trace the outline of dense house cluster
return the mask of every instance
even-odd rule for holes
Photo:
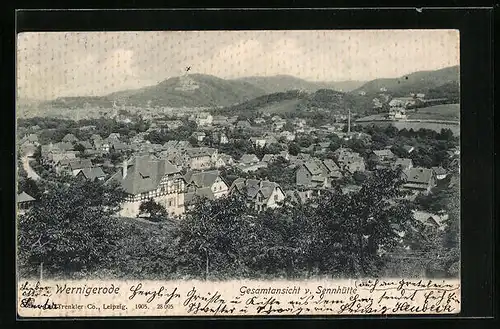
[[[126,136],[114,131],[107,136],[97,135],[95,126],[80,127],[89,137],[81,140],[74,134],[67,134],[57,143],[39,144],[40,129],[31,128],[18,142],[21,156],[30,157],[40,148],[40,162],[44,165],[53,167],[56,173],[69,175],[88,180],[99,180],[116,183],[127,193],[120,216],[137,217],[142,202],[152,199],[165,207],[171,216],[182,216],[198,197],[213,200],[235,193],[244,195],[249,206],[258,211],[281,206],[288,200],[303,203],[316,196],[321,196],[324,191],[340,185],[345,194],[356,190],[360,187],[352,183],[344,184],[344,179],[367,171],[387,168],[402,169],[405,189],[418,193],[427,193],[441,180],[447,177],[447,171],[441,167],[426,168],[414,167],[410,155],[414,150],[413,146],[403,146],[408,157],[398,157],[389,149],[374,150],[370,156],[377,165],[370,169],[365,156],[343,145],[332,153],[330,149],[332,141],[327,137],[335,134],[343,143],[350,140],[369,142],[371,138],[370,134],[350,131],[350,115],[339,114],[333,122],[312,126],[303,118],[284,119],[278,115],[263,114],[253,119],[245,119],[235,116],[213,115],[206,111],[186,111],[184,118],[154,119],[147,130]],[[280,159],[285,160],[286,169],[294,173],[294,184],[283,186],[282,182],[248,178],[273,166]],[[189,121],[196,126],[182,140],[168,140],[162,144],[151,143],[147,136],[152,132],[181,129]],[[395,118],[413,106],[423,95],[393,99],[388,103]],[[253,151],[246,150],[235,156],[222,152],[225,146],[236,141],[252,144]],[[290,154],[289,146],[303,136],[314,136],[314,142]],[[242,171],[242,176],[229,183],[221,173],[224,168]],[[459,148],[449,151],[449,156],[456,161],[459,156]],[[117,155],[124,163],[110,162],[110,158]],[[23,194],[19,197],[27,204],[33,200]],[[249,138],[234,137],[237,132]],[[388,102],[386,98],[380,96],[381,102]],[[265,153],[273,148],[273,153]]]

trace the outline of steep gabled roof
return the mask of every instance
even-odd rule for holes
[[[376,156],[381,157],[393,157],[395,156],[391,150],[389,149],[385,149],[383,150],[374,150],[373,152]]]
[[[64,136],[62,140],[64,142],[69,142],[78,141],[78,138],[72,134],[68,134]]]
[[[199,172],[191,171],[187,172],[184,177],[185,181],[189,184],[194,184],[198,188],[211,188],[215,182],[220,176],[220,172],[217,170],[212,170],[210,171],[205,171]]]
[[[408,158],[397,158],[394,164],[395,167],[408,167],[412,166],[412,160]]]
[[[167,160],[154,158],[148,155],[135,157],[131,163],[127,165],[127,174],[125,178],[123,178],[123,174],[121,169],[109,179],[119,182],[125,192],[134,195],[155,190],[158,186],[162,178],[166,175],[178,174],[181,171]]]
[[[313,176],[322,175],[323,173],[319,164],[315,161],[308,161],[304,163],[304,166]]]
[[[194,157],[211,156],[218,151],[216,150],[218,149],[206,147],[200,147],[198,148],[189,148],[185,150],[187,155],[190,157]]]
[[[264,181],[255,179],[249,179],[237,178],[231,186],[231,190],[235,189],[242,193],[245,193],[248,198],[252,199],[256,197],[260,193],[266,200],[272,195],[273,191],[277,188],[281,189],[278,183],[268,181]]]
[[[25,192],[21,192],[23,193],[18,194],[17,198],[17,202],[19,203],[26,202],[34,201],[37,200]]]
[[[428,184],[431,179],[433,175],[433,171],[430,169],[418,167],[413,167],[415,168],[411,168],[404,171],[404,175],[405,179],[408,184]]]
[[[259,160],[255,154],[244,154],[240,159],[240,163],[248,164],[251,163],[258,162]]]
[[[71,170],[76,170],[84,168],[90,168],[92,167],[92,163],[90,159],[76,159],[78,160],[73,160],[69,162],[69,167],[70,165]]]
[[[432,169],[436,175],[443,175],[447,174],[447,171],[442,167],[432,167]]]
[[[329,173],[340,170],[340,169],[336,163],[331,159],[326,159],[324,160],[323,161],[323,165],[325,166]]]
[[[101,167],[94,167],[92,168],[83,168],[78,174],[78,175],[82,175],[86,178],[90,180],[93,180],[97,178],[105,177],[105,173],[103,172]]]

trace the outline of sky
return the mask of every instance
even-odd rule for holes
[[[438,69],[459,64],[459,32],[454,30],[309,30],[305,31],[167,31],[121,32],[31,32],[18,34],[17,45],[17,89],[19,98],[44,100],[68,96],[96,96],[122,90],[139,88],[155,84],[168,78],[183,75],[187,66],[191,67],[190,73],[210,74],[223,78],[236,78],[250,76],[290,75],[311,81],[334,81],[357,80],[367,81],[378,78],[393,78],[417,71]]]

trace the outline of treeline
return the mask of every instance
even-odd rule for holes
[[[55,143],[59,142],[68,134],[73,134],[80,140],[88,140],[93,133],[99,135],[103,138],[107,138],[112,133],[118,133],[125,138],[130,138],[140,132],[144,132],[150,127],[150,123],[138,115],[129,123],[117,121],[116,119],[112,118],[83,119],[78,121],[73,120],[48,117],[44,117],[24,118],[18,119],[18,132],[27,132],[30,127],[37,126],[40,128],[38,139],[41,144]],[[80,129],[86,126],[93,126],[93,129]]]
[[[328,89],[321,89],[315,92],[309,93],[304,91],[294,90],[264,95],[242,103],[224,108],[212,110],[213,115],[236,115],[246,118],[258,115],[263,108],[275,103],[291,100],[298,100],[297,104],[294,111],[286,113],[280,113],[280,115],[287,115],[296,118],[307,118],[316,113],[325,111],[330,114],[347,113],[347,109],[351,109],[352,113],[367,114],[371,113],[373,105],[370,98],[351,93],[344,93]],[[334,117],[328,117],[330,122]],[[323,121],[323,125],[327,121]]]
[[[75,181],[70,184],[59,184],[48,189],[33,208],[18,218],[18,263],[21,277],[37,276],[42,261],[45,278],[77,278],[90,277],[155,279],[198,278],[220,279],[233,278],[301,278],[313,276],[346,277],[370,276],[374,277],[387,275],[388,253],[403,252],[404,246],[410,244],[425,255],[419,258],[424,270],[434,260],[437,252],[441,254],[439,266],[448,275],[457,275],[450,269],[457,260],[455,256],[458,246],[444,238],[452,233],[432,233],[439,235],[439,239],[429,233],[412,216],[413,205],[401,198],[399,172],[379,172],[364,183],[360,192],[345,195],[336,190],[304,205],[295,203],[287,199],[284,207],[256,214],[247,208],[243,199],[237,195],[212,201],[199,200],[182,220],[165,218],[157,224],[112,217],[124,195],[115,187],[110,187],[98,182]],[[404,268],[391,269],[396,277]],[[405,232],[403,240],[397,232]],[[399,267],[406,267],[405,262],[401,262]]]

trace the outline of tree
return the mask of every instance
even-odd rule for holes
[[[289,150],[290,155],[295,156],[297,156],[300,151],[300,147],[297,143],[293,142],[291,142],[288,147],[288,152]]]
[[[36,199],[40,199],[42,193],[41,193],[40,189],[35,180],[34,180],[30,178],[26,178],[24,179],[19,179],[18,182],[18,188],[19,192],[25,192],[29,195]]]
[[[179,232],[179,246],[180,250],[178,266],[187,273],[198,277],[202,276],[206,279],[213,275],[221,276],[229,273],[234,276],[241,274],[244,269],[242,262],[244,258],[243,249],[246,233],[249,229],[250,224],[245,214],[247,209],[243,200],[237,194],[226,198],[221,198],[213,201],[201,200],[195,203],[194,209],[190,210],[186,218],[180,223]]]
[[[115,247],[120,236],[120,232],[115,226],[116,221],[110,217],[118,210],[124,194],[113,186],[106,186],[100,182],[80,181],[76,180],[69,184],[58,184],[51,186],[47,194],[43,194],[38,203],[25,214],[19,217],[18,234],[19,265],[24,275],[33,275],[42,261],[47,274],[62,274],[66,276],[79,272],[89,272],[107,266],[112,260]]]
[[[85,152],[85,148],[82,144],[78,143],[74,146],[74,150],[80,152],[80,154],[84,154]]]
[[[150,220],[153,221],[159,221],[166,220],[168,216],[168,213],[164,206],[161,205],[157,203],[152,199],[147,200],[149,201],[145,201],[140,204],[139,209],[139,215],[137,216],[145,215],[147,214]]]
[[[316,244],[318,256],[324,261],[319,262],[321,271],[337,271],[346,276],[355,276],[376,275],[383,267],[383,260],[379,250],[391,250],[398,245],[399,238],[394,231],[393,224],[410,230],[411,224],[415,221],[411,213],[412,207],[408,202],[401,199],[402,195],[399,188],[402,183],[399,171],[381,170],[374,172],[372,177],[366,180],[359,192],[355,193],[344,194],[338,190],[328,195],[325,200],[319,203],[314,216],[318,227],[314,230],[318,234],[313,238]]]
[[[283,125],[283,130],[288,131],[294,131],[294,127],[292,123],[291,122],[287,120],[284,126]]]

